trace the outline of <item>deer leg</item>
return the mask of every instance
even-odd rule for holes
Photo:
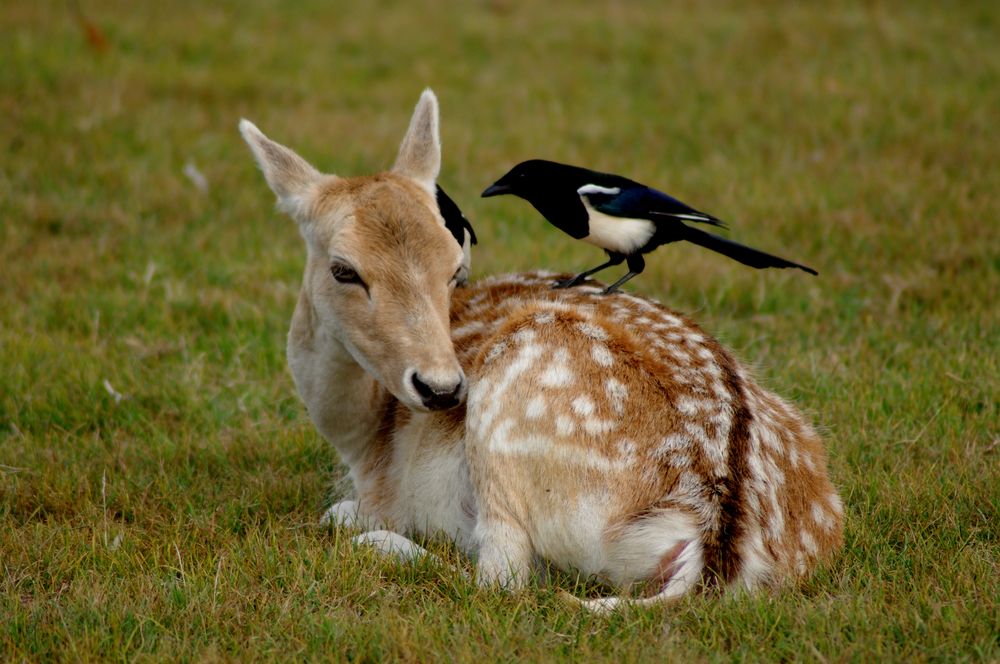
[[[378,519],[368,516],[361,511],[359,502],[355,500],[345,500],[334,504],[326,510],[320,520],[320,525],[366,530],[377,530],[385,527]]]
[[[363,533],[351,539],[355,544],[372,546],[381,554],[394,558],[402,562],[411,562],[428,555],[436,561],[437,557],[430,553],[425,549],[403,535],[386,530],[376,530]]]
[[[481,518],[476,528],[476,535],[479,542],[479,552],[477,566],[477,581],[480,586],[489,586],[498,585],[507,590],[515,590],[524,586],[530,577],[534,561],[533,549],[526,533],[519,527],[508,522],[485,520]]]

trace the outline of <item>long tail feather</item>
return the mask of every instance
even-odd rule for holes
[[[771,268],[797,268],[814,275],[818,275],[817,271],[811,268],[741,244],[720,236],[687,226],[685,227],[683,239],[729,257],[744,264],[758,269]]]

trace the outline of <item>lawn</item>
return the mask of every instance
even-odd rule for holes
[[[92,2],[14,1],[0,8],[0,660],[179,660],[634,661],[639,660],[1000,661],[1000,16],[996,3],[583,3],[494,0],[469,3]],[[629,288],[691,315],[754,368],[763,383],[796,402],[823,431],[848,513],[842,554],[802,585],[771,596],[692,597],[670,607],[594,617],[561,603],[555,588],[537,587],[513,596],[483,590],[434,563],[402,567],[351,546],[349,533],[315,526],[324,507],[343,490],[339,460],[310,424],[284,365],[284,340],[304,262],[304,248],[292,221],[280,215],[235,126],[243,115],[329,172],[367,174],[390,165],[419,92],[429,84],[441,101],[444,162],[441,182],[471,218],[479,235],[472,277],[541,267],[569,271],[599,263],[600,253],[551,229],[523,200],[478,198],[478,193],[520,159],[544,157],[630,175],[731,222],[732,237],[815,267],[821,275],[752,270],[689,245],[663,247]],[[443,540],[428,545],[447,560],[467,566]]]

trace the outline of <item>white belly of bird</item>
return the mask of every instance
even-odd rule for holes
[[[589,215],[589,235],[582,240],[601,248],[628,255],[633,253],[649,241],[655,230],[654,224],[650,220],[610,216],[598,211],[593,208],[587,203],[586,198],[582,199]]]

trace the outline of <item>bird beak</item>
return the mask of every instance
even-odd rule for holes
[[[491,197],[511,193],[511,189],[509,186],[496,183],[487,188],[481,195],[481,197]]]

